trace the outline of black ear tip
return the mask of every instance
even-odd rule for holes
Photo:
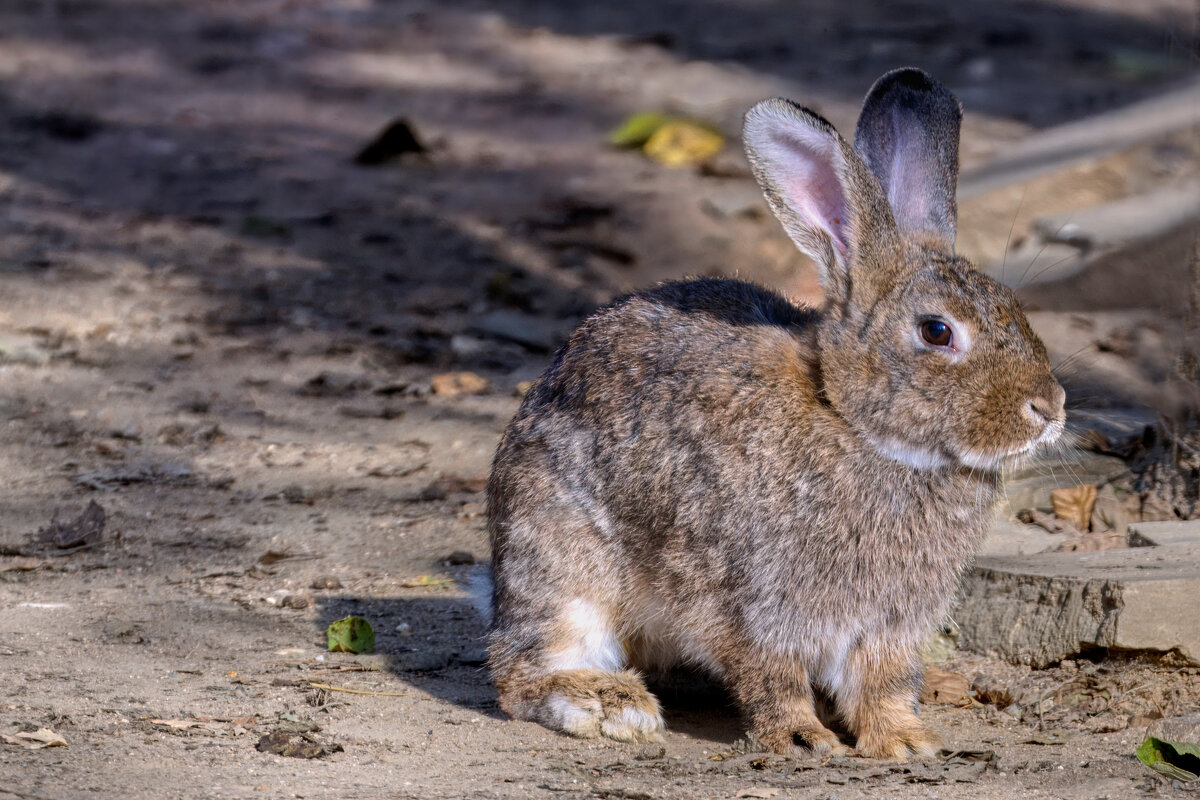
[[[921,69],[909,67],[892,70],[880,77],[867,95],[880,95],[900,90],[904,90],[922,93],[949,93],[945,86]]]
[[[893,70],[880,77],[868,93],[864,105],[873,104],[887,98],[906,104],[901,98],[908,97],[908,102],[928,103],[932,99],[937,106],[952,107],[961,117],[961,103],[946,86],[921,69],[913,67],[906,67]]]
[[[940,85],[927,73],[917,68],[903,68],[894,71],[883,77],[891,79],[890,83],[897,86],[912,90],[925,92],[932,91]]]

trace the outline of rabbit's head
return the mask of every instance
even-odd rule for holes
[[[883,76],[867,94],[858,124],[853,148],[821,117],[782,98],[763,101],[746,114],[744,141],[753,169],[770,205],[795,243],[816,261],[826,301],[819,326],[820,368],[825,399],[855,430],[885,456],[925,469],[955,464],[991,472],[1056,440],[1064,426],[1064,391],[1053,376],[1044,346],[1033,332],[1012,291],[980,273],[954,252],[960,104],[946,88],[918,69],[900,69]]]

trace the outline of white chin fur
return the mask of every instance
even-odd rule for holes
[[[1040,436],[1018,449],[1005,453],[994,453],[973,449],[963,451],[952,458],[939,451],[892,439],[870,438],[870,443],[882,456],[915,469],[930,470],[942,468],[955,462],[972,469],[995,472],[1004,467],[1032,456],[1036,450],[1057,440],[1061,434],[1064,426],[1061,421],[1054,421],[1047,425]]]
[[[882,439],[870,438],[870,443],[881,455],[892,460],[916,469],[926,470],[937,469],[948,465],[952,462],[940,452],[891,439]]]
[[[961,464],[971,469],[992,472],[999,471],[1004,464],[1024,451],[1007,454],[986,453],[974,450],[967,450],[958,455],[958,459]]]

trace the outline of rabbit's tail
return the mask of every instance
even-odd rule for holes
[[[492,569],[490,564],[477,565],[466,577],[466,587],[471,597],[472,603],[486,625],[491,626],[494,616],[494,602],[493,598],[494,584]]]

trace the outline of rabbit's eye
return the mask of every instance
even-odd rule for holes
[[[938,347],[950,347],[953,340],[953,334],[949,325],[938,319],[924,320],[919,327],[922,338],[927,344]]]

